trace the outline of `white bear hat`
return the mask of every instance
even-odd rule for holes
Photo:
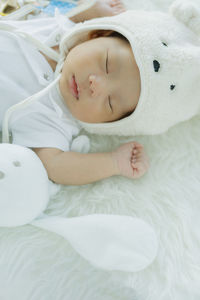
[[[148,135],[159,134],[167,130],[172,126],[178,123],[189,119],[198,113],[200,108],[200,91],[198,87],[200,82],[200,42],[195,34],[183,24],[170,15],[158,12],[150,12],[130,10],[116,16],[90,20],[76,25],[68,34],[63,37],[60,46],[61,56],[56,70],[57,76],[61,70],[65,59],[70,49],[76,45],[88,39],[88,33],[94,30],[112,30],[121,34],[127,38],[131,46],[140,72],[141,82],[141,92],[138,104],[134,112],[129,116],[117,121],[106,123],[88,123],[79,121],[86,131],[97,134],[114,135]]]
[[[200,91],[199,87],[200,81],[200,40],[197,34],[197,26],[193,29],[189,21],[192,17],[188,13],[189,19],[179,20],[183,13],[178,13],[181,9],[179,1],[175,1],[170,10],[173,15],[157,12],[138,11],[130,10],[115,16],[95,19],[76,24],[70,32],[63,36],[60,46],[60,55],[55,51],[26,33],[22,33],[24,38],[35,44],[36,47],[48,56],[58,62],[55,74],[55,80],[43,90],[13,106],[8,109],[5,115],[3,125],[3,142],[9,142],[9,117],[15,110],[27,105],[33,101],[37,101],[41,96],[47,92],[58,82],[64,61],[71,48],[88,39],[88,34],[94,30],[112,30],[121,34],[127,38],[131,46],[140,72],[141,86],[141,91],[138,103],[133,113],[127,117],[117,121],[105,123],[87,123],[78,120],[79,124],[88,132],[97,134],[130,136],[141,135],[151,135],[163,133],[176,124],[189,119],[198,114],[200,110]],[[21,33],[16,29],[2,22],[0,28],[6,30],[13,31],[17,34]],[[200,14],[196,15],[195,20],[200,22]]]

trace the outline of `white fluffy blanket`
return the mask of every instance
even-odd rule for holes
[[[136,139],[144,145],[150,157],[151,167],[149,171],[143,178],[133,181],[119,176],[107,179],[97,183],[79,187],[71,186],[63,187],[60,193],[50,202],[46,213],[50,215],[59,215],[67,217],[97,213],[106,213],[136,216],[145,220],[153,226],[159,239],[159,249],[157,258],[151,266],[145,270],[137,273],[105,272],[95,268],[77,254],[66,240],[55,234],[42,230],[30,225],[10,229],[8,228],[0,229],[0,300],[7,300],[145,300],[200,300],[200,294],[200,153],[200,116],[189,121],[178,125],[165,134],[151,137],[140,137]],[[124,142],[131,141],[133,138],[101,137],[91,135],[92,151],[102,151],[111,149]],[[171,0],[137,0],[124,0],[129,7],[165,10]]]

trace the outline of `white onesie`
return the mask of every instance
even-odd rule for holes
[[[12,32],[0,30],[0,64],[1,68],[0,77],[0,88],[1,92],[0,101],[1,106],[0,113],[0,131],[2,128],[2,123],[5,112],[11,106],[23,100],[48,86],[54,80],[54,74],[49,64],[44,57],[36,48],[33,44],[27,41],[20,36]],[[57,148],[63,151],[69,151],[72,138],[78,134],[80,130],[80,126],[72,116],[64,103],[57,84],[56,84],[52,90],[44,97],[33,103],[27,107],[24,107],[14,113],[9,120],[9,129],[12,131],[13,143],[27,147],[52,147]],[[75,25],[65,16],[60,15],[53,18],[44,18],[22,21],[6,21],[6,23],[16,27],[25,32],[29,33],[36,38],[47,45],[52,47],[58,44],[63,34]]]
[[[9,120],[9,128],[12,133],[13,143],[16,144],[31,148],[40,147],[48,147],[57,148],[63,151],[70,151],[70,145],[74,136],[77,136],[80,130],[80,126],[70,113],[65,104],[59,90],[58,82],[56,82],[48,93],[26,106],[21,107],[12,114]]]

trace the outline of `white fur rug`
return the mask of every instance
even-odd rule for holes
[[[8,228],[0,229],[0,300],[159,300],[200,300],[200,294],[200,153],[200,116],[189,121],[178,125],[165,134],[158,136],[149,137],[143,136],[136,139],[144,145],[150,157],[151,166],[150,170],[143,178],[133,181],[119,176],[107,179],[97,183],[79,187],[71,186],[63,187],[60,193],[50,202],[46,213],[50,215],[59,215],[67,217],[97,213],[106,213],[136,216],[145,220],[153,226],[159,239],[159,249],[157,258],[151,266],[145,270],[137,273],[107,272],[97,269],[84,260],[73,250],[68,242],[58,235],[39,229],[30,225],[10,229]],[[92,151],[101,151],[111,149],[124,142],[131,141],[133,138],[101,137],[91,135]],[[165,10],[170,0],[139,1],[125,0],[130,5],[143,3],[145,9],[150,9],[154,6],[158,9]]]

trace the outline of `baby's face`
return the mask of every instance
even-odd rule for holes
[[[68,108],[73,116],[80,121],[91,123],[98,123],[114,121],[124,117],[132,112],[135,108],[138,102],[141,88],[139,71],[131,48],[128,42],[117,37],[100,37],[82,43],[71,49],[65,61],[62,72],[59,84],[61,93]],[[70,87],[73,76],[75,76],[75,80],[79,90],[79,95],[74,95]]]

